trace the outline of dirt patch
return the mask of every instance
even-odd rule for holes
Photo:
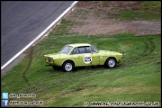
[[[161,21],[132,21],[127,25],[128,27],[127,28],[131,31],[135,33],[136,35],[140,35],[153,34],[161,34]]]
[[[78,26],[77,25],[72,28],[71,31],[71,32],[75,32],[80,34],[91,35],[107,34],[112,35],[120,33],[128,32],[132,32],[133,33],[137,36],[139,35],[154,34],[161,34],[161,21],[124,21],[116,20],[108,19],[110,20],[99,19],[95,19],[91,18],[91,20],[87,21],[85,21],[86,23],[82,25]]]
[[[85,35],[94,35],[105,34],[112,35],[127,32],[131,32],[135,34],[136,36],[140,35],[153,34],[161,34],[161,21],[151,21],[131,20],[121,20],[113,18],[112,16],[108,14],[110,12],[107,12],[115,9],[114,13],[112,14],[116,14],[115,12],[117,12],[117,13],[124,10],[139,10],[141,7],[139,2],[135,1],[136,2],[132,1],[124,2],[125,1],[117,2],[113,1],[109,2],[105,1],[97,1],[97,2],[90,3],[92,2],[79,2],[76,8],[75,7],[75,12],[72,13],[68,16],[66,17],[68,18],[75,21],[75,22],[80,23],[73,26],[70,30],[71,33],[75,33]]]
[[[140,2],[136,1],[126,1],[128,2],[122,1],[89,1],[85,2],[79,2],[77,6],[78,8],[82,8],[95,9],[105,9],[110,10],[114,9],[121,10],[138,10],[142,7],[140,7]]]

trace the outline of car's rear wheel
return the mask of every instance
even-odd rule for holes
[[[116,67],[116,63],[117,63],[115,58],[111,58],[113,57],[109,58],[108,58],[105,63],[106,67],[109,68],[115,68]]]
[[[62,66],[63,71],[67,72],[71,72],[74,68],[74,63],[70,61],[68,61],[64,62],[64,64]]]

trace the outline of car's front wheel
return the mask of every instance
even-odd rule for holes
[[[117,63],[115,58],[108,58],[105,63],[106,67],[109,68],[115,68],[116,67],[116,63]]]
[[[67,72],[71,72],[74,68],[74,63],[70,61],[67,61],[62,65],[63,71]]]

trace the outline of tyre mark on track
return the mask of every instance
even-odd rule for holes
[[[148,56],[148,55],[153,53],[151,52],[153,52],[155,48],[155,44],[154,44],[152,39],[150,40],[151,39],[147,39],[147,41],[144,41],[145,47],[144,51],[143,52],[142,56]]]
[[[29,86],[30,86],[29,80],[26,78],[27,71],[28,71],[32,63],[34,52],[34,46],[32,46],[29,50],[29,52],[27,56],[29,58],[29,62],[25,70],[23,71],[22,76],[22,77]]]
[[[131,61],[127,61],[123,64],[118,65],[121,67],[124,66],[125,67],[126,66],[139,65],[135,63],[137,63],[144,60],[145,58],[151,55],[156,47],[154,41],[153,43],[153,39],[149,39],[151,38],[147,39],[143,41],[144,43],[144,48],[142,54],[140,54],[134,59],[136,60]]]

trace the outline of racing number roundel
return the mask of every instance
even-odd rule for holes
[[[88,64],[91,63],[92,59],[93,58],[89,55],[86,55],[86,57],[85,55],[83,59],[84,63]]]

